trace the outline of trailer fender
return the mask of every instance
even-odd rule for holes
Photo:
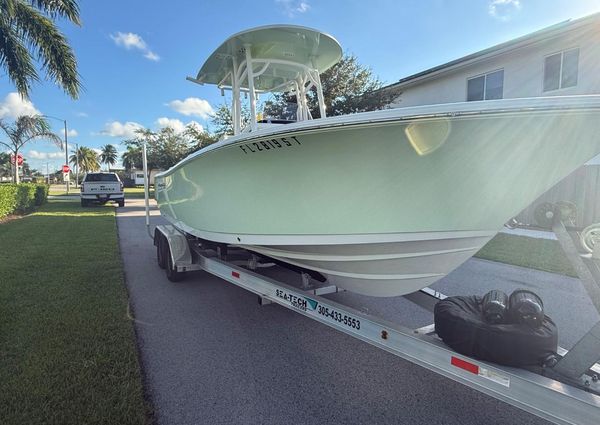
[[[165,237],[169,248],[169,254],[171,257],[172,263],[178,271],[185,271],[193,264],[193,260],[187,237],[173,226],[171,225],[158,225],[155,230],[154,244],[158,244],[158,233]]]

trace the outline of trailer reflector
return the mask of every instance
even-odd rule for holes
[[[452,356],[451,359],[451,363],[452,365],[472,373],[475,374],[479,374],[479,366],[475,364],[471,363],[459,358]]]
[[[231,274],[232,276],[236,278],[240,278],[240,273],[236,271],[232,271]]]
[[[510,378],[507,376],[498,373],[490,369],[478,366],[478,365],[453,356],[451,358],[451,363],[452,365],[477,375],[481,377],[495,382],[506,387],[510,387]]]

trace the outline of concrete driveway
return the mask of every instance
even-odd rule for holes
[[[145,380],[147,394],[154,406],[157,424],[428,424],[541,424],[545,421],[477,392],[329,328],[277,305],[259,306],[256,296],[203,272],[191,276],[178,284],[170,283],[156,263],[155,249],[144,227],[143,200],[127,200],[125,208],[119,208],[117,218],[120,243]],[[471,260],[435,285],[446,294],[482,294],[493,287],[509,291],[518,287],[530,288],[542,295],[549,313],[559,325],[561,344],[569,348],[598,318],[578,280],[551,274],[479,260]],[[363,310],[414,327],[432,323],[432,315],[401,298],[375,299],[348,293],[335,294],[335,299]],[[154,210],[152,224],[159,224],[163,221]]]

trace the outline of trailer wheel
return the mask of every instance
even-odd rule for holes
[[[185,272],[180,272],[176,270],[172,260],[172,256],[170,250],[167,246],[164,252],[167,253],[166,258],[166,274],[169,281],[174,282],[178,282],[185,278]],[[165,240],[164,246],[168,245]]]
[[[589,252],[589,253],[593,253],[597,245],[600,244],[600,224],[592,224],[584,229],[581,233],[580,237],[581,243],[585,250]]]
[[[166,244],[166,240],[164,236],[159,231],[156,234],[157,242],[156,240],[157,263],[160,268],[165,269],[167,264],[165,252]]]

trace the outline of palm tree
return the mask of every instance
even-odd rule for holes
[[[117,161],[118,156],[116,148],[110,144],[101,147],[100,159],[101,163],[107,164],[108,171],[110,171],[110,166],[114,165]]]
[[[131,146],[127,146],[127,150],[123,153],[121,157],[123,165],[128,172],[135,168],[142,168],[142,153],[141,148],[130,145]]]
[[[98,171],[100,168],[100,164],[98,154],[92,149],[84,146],[80,146],[76,152],[70,156],[69,160],[73,165],[78,163],[80,170],[84,173]]]
[[[59,85],[73,98],[77,98],[81,87],[77,70],[76,58],[64,35],[60,32],[53,19],[66,19],[75,24],[80,25],[78,0],[0,0],[0,66],[15,86],[21,96],[28,97],[32,84],[40,80],[38,73],[33,63],[34,59],[39,61],[48,78]]]
[[[40,115],[24,115],[17,117],[14,123],[9,124],[0,119],[0,127],[8,137],[8,141],[0,141],[1,144],[9,148],[9,149],[16,159],[20,150],[27,143],[33,140],[44,138],[49,140],[62,149],[62,141],[60,137],[50,131],[50,127],[46,119]],[[18,168],[20,167],[15,166],[14,179],[15,183],[19,183],[19,177]]]
[[[156,141],[158,135],[151,130],[146,128],[136,128],[134,138],[122,141],[122,144],[126,145],[126,151],[122,156],[122,161],[124,166],[128,171],[134,168],[142,168],[143,158],[142,160],[143,143],[148,145]],[[153,167],[149,158],[148,166],[149,170]]]

